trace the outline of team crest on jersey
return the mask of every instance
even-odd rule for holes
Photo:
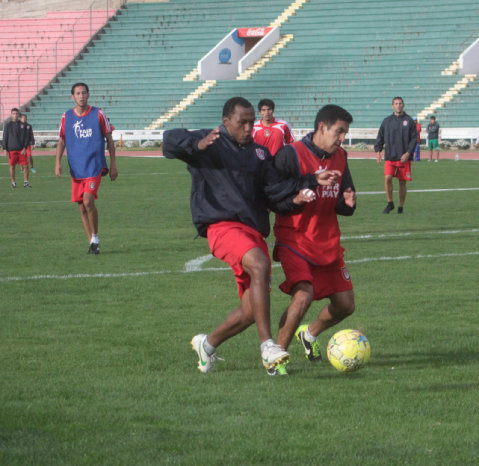
[[[271,136],[269,135],[271,134],[269,129],[265,129],[264,132],[265,136],[267,137]]]
[[[90,190],[94,190],[96,186],[96,183],[93,181],[92,180],[89,184],[89,186]]]
[[[403,120],[403,126],[407,126],[408,124],[409,123],[405,120],[404,122]]]
[[[257,148],[256,149],[256,153],[257,157],[261,160],[265,160],[265,153],[263,149]]]
[[[350,281],[350,275],[348,269],[345,267],[344,266],[341,270],[343,277],[346,281]]]

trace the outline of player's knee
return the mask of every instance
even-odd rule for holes
[[[247,252],[243,259],[243,266],[244,268],[250,276],[251,280],[264,280],[269,281],[270,273],[270,264],[269,260],[260,248],[255,248]]]
[[[293,301],[295,305],[295,308],[299,308],[305,311],[308,309],[312,302],[314,297],[314,293],[311,284],[306,282],[302,282],[298,284],[293,289]]]

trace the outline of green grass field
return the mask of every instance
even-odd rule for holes
[[[308,363],[297,342],[292,342],[288,377],[268,377],[261,364],[257,335],[254,327],[220,346],[216,373],[201,374],[189,342],[193,334],[210,332],[238,302],[233,274],[217,259],[189,263],[210,253],[205,240],[196,238],[189,211],[190,176],[181,162],[147,158],[119,158],[119,180],[102,182],[99,203],[102,254],[87,256],[88,243],[82,230],[77,207],[69,202],[70,180],[67,174],[60,180],[53,175],[54,157],[35,157],[38,174],[31,176],[32,190],[10,188],[7,165],[1,164],[0,380],[0,465],[86,465],[223,464],[305,465],[478,465],[479,323],[477,273],[479,258],[478,181],[479,161],[442,161],[438,164],[415,163],[404,215],[384,215],[383,172],[373,160],[351,160],[350,165],[359,195],[356,215],[341,219],[344,247],[356,294],[356,314],[320,338],[325,352],[328,339],[337,330],[350,327],[362,330],[372,343],[372,358],[365,368],[353,374],[338,373],[326,360],[319,364]],[[272,318],[274,334],[289,297],[280,294],[281,268],[273,267]],[[310,308],[311,319],[323,303]]]

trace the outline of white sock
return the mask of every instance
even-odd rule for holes
[[[260,344],[260,348],[261,352],[263,352],[265,348],[271,344],[274,344],[274,341],[271,339],[269,339]]]
[[[98,244],[99,242],[99,238],[98,234],[92,234],[91,243],[95,243]]]
[[[208,343],[207,337],[203,343],[203,348],[208,355],[210,356],[215,353],[216,349],[217,348]]]
[[[317,338],[317,336],[313,336],[310,332],[308,327],[305,333],[305,339],[310,342],[312,342],[316,340]]]

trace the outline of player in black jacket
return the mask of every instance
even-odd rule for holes
[[[3,134],[3,144],[4,154],[8,160],[12,187],[16,188],[15,173],[15,168],[18,163],[22,166],[24,175],[24,187],[29,188],[31,187],[28,181],[28,163],[26,155],[26,149],[28,144],[26,127],[20,120],[19,122],[20,112],[16,107],[11,110],[11,120],[5,124]]]
[[[289,354],[272,340],[270,325],[270,278],[271,264],[265,238],[270,232],[268,209],[285,213],[301,202],[307,201],[306,188],[315,188],[318,183],[332,185],[337,180],[337,173],[331,172],[294,179],[283,179],[274,166],[274,160],[267,148],[254,143],[251,134],[255,119],[254,109],[250,102],[240,97],[235,97],[226,102],[223,109],[223,125],[212,130],[191,131],[180,129],[165,131],[163,141],[163,152],[166,158],[177,158],[187,163],[192,178],[191,207],[193,221],[200,235],[207,237],[212,254],[230,265],[235,275],[241,302],[213,332],[194,336],[191,343],[199,358],[198,367],[201,372],[209,372],[213,370],[216,357],[216,347],[256,322],[261,344],[261,354],[264,367],[269,370],[289,359]]]

